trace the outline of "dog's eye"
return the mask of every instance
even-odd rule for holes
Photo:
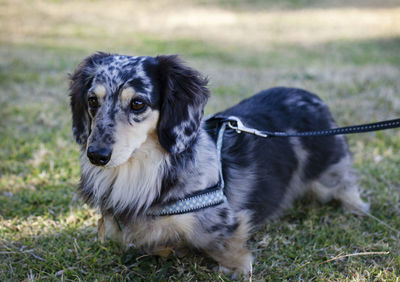
[[[146,109],[146,105],[145,102],[139,99],[134,99],[133,101],[132,99],[131,105],[131,109],[136,112],[141,112],[145,110]]]
[[[97,97],[93,96],[92,96],[88,98],[88,101],[89,107],[93,108],[97,108],[99,105]]]

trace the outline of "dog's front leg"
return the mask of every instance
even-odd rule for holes
[[[223,242],[219,242],[222,243],[220,247],[217,247],[206,249],[205,252],[216,261],[220,264],[220,271],[230,275],[235,278],[242,274],[247,275],[251,271],[252,265],[252,256],[249,250],[244,246],[246,241],[239,240],[236,238],[228,238]]]
[[[252,265],[252,256],[246,245],[249,236],[250,228],[247,214],[239,214],[236,218],[236,227],[233,232],[224,234],[224,232],[208,233],[209,238],[207,246],[203,246],[202,249],[211,257],[220,264],[219,270],[225,273],[232,275],[232,278],[236,278],[242,274],[247,274],[251,271]]]
[[[98,221],[98,234],[99,238],[102,243],[104,242],[105,238],[107,238],[120,243],[123,244],[124,242],[123,238],[123,234],[119,225],[115,218],[111,215],[107,214],[104,214]]]

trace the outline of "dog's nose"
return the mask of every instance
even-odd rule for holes
[[[110,149],[106,148],[98,148],[91,146],[89,146],[87,150],[87,155],[91,163],[95,165],[106,165],[108,162],[110,160],[112,151]]]

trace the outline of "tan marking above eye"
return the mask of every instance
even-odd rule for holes
[[[120,98],[123,103],[129,102],[136,94],[135,90],[131,87],[129,87],[124,89],[123,89],[120,95]]]
[[[99,100],[103,99],[106,94],[106,88],[102,85],[96,85],[92,92],[96,95]]]

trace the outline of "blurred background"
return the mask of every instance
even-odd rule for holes
[[[135,55],[180,54],[190,65],[209,77],[212,95],[205,114],[221,110],[263,89],[275,86],[290,86],[304,88],[319,95],[328,103],[340,126],[400,117],[400,0],[246,0],[182,0],[124,1],[0,0],[0,280],[80,279],[85,280],[133,279],[212,280],[229,278],[212,271],[212,261],[197,255],[187,259],[142,257],[133,252],[124,252],[111,242],[103,245],[96,241],[96,216],[94,211],[83,205],[76,197],[75,188],[79,180],[78,148],[72,139],[68,93],[68,76],[82,59],[97,51]],[[364,191],[364,198],[371,202],[372,214],[387,224],[371,218],[361,219],[344,213],[336,206],[324,206],[312,201],[300,202],[278,223],[270,224],[254,236],[249,244],[255,251],[256,261],[253,278],[257,280],[296,279],[394,279],[399,276],[400,183],[399,160],[400,138],[399,130],[350,136],[349,140]],[[327,263],[323,261],[348,253],[373,252],[388,252],[376,255],[360,255]]]

